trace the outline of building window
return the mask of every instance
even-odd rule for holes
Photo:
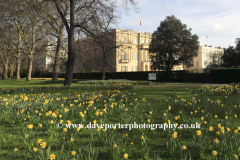
[[[143,44],[145,44],[145,40],[143,38]]]
[[[149,40],[147,40],[147,44],[149,44]]]
[[[123,72],[127,71],[126,70],[126,66],[123,66],[122,69]]]
[[[199,66],[199,64],[200,63],[196,62],[196,65]]]
[[[135,60],[138,60],[138,55],[139,54],[135,53]]]
[[[125,60],[126,60],[126,52],[122,52],[122,59]]]
[[[132,54],[132,61],[133,59],[133,52]]]
[[[125,40],[125,36],[123,36],[122,39],[123,43]]]
[[[135,39],[135,43],[137,44],[137,39]]]
[[[206,62],[204,62],[204,66],[206,66]]]
[[[135,67],[135,71],[137,72],[138,71],[138,67]]]

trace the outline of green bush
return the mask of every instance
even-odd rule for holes
[[[82,68],[81,73],[85,73],[87,72],[83,69]]]
[[[197,73],[197,70],[193,68],[194,69],[190,69],[190,73]]]
[[[97,71],[93,70],[89,73],[97,73]]]

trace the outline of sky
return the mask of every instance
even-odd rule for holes
[[[140,19],[141,21],[141,32],[148,32],[152,33],[160,26],[160,22],[165,20],[167,16],[173,15],[183,23],[181,24],[186,24],[187,29],[192,28],[191,34],[197,34],[199,38],[200,46],[209,45],[207,46],[227,48],[230,46],[236,46],[235,43],[236,38],[240,38],[240,0],[138,0],[138,6],[139,10],[135,11],[132,6],[127,14],[123,7],[119,10],[121,18],[119,21],[118,25],[113,28],[130,29],[136,31],[140,31]],[[205,38],[207,34],[208,38]]]

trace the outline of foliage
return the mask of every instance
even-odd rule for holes
[[[232,67],[236,68],[240,66],[240,41],[237,39],[235,43],[236,43],[236,47],[234,48],[233,46],[229,46],[229,48],[225,51],[223,56],[222,57],[223,62],[222,66],[225,67],[231,68]]]
[[[89,73],[97,73],[97,71],[93,70]]]
[[[197,56],[199,42],[198,41],[198,36],[196,35],[192,35],[191,32],[191,27],[188,31],[186,28],[186,25],[181,23],[181,21],[177,19],[174,15],[170,16],[172,17],[168,16],[167,17],[163,22],[161,21],[160,25],[157,29],[152,35],[152,39],[150,44],[149,47],[149,53],[151,53],[150,57],[152,64],[153,62],[152,69],[154,70],[156,69],[169,71],[173,68],[171,67],[182,64],[186,65],[187,67],[191,67],[192,65],[192,60],[194,56]]]
[[[208,66],[206,67],[209,68],[220,68],[222,65],[222,59],[221,58],[223,55],[219,53],[214,53],[216,52],[212,53],[211,53],[209,57],[211,61],[210,62]]]
[[[197,73],[197,69],[194,68],[189,70],[191,74],[192,73]]]
[[[86,73],[84,69],[83,70],[82,68],[81,73]]]

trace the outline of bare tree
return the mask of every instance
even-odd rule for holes
[[[1,22],[7,23],[5,22],[11,23],[12,27],[7,29],[11,31],[16,34],[12,35],[13,39],[12,44],[12,48],[15,52],[14,57],[15,55],[16,63],[16,79],[20,79],[20,69],[21,57],[21,53],[25,53],[28,57],[29,61],[28,69],[29,68],[27,80],[31,80],[32,64],[33,55],[36,44],[43,36],[41,38],[42,32],[41,34],[42,27],[38,23],[42,21],[40,17],[40,9],[35,7],[36,8],[33,8],[34,4],[39,1],[35,0],[18,0],[10,1],[4,0],[0,5],[3,5],[5,8],[1,10]],[[13,66],[12,62],[9,66]]]
[[[54,59],[54,62],[52,66],[53,68],[53,72],[52,79],[53,81],[57,81],[58,79],[59,67],[61,55],[64,39],[63,34],[64,36],[64,29],[65,27],[63,22],[60,16],[57,11],[53,8],[55,7],[53,3],[48,2],[48,4],[50,11],[46,13],[45,18],[46,24],[47,22],[47,27],[49,30],[49,35],[54,37],[57,38],[57,42]],[[62,4],[64,17],[66,18],[68,11],[69,6],[68,1],[64,0],[61,4]],[[48,55],[51,56],[53,55]],[[55,45],[54,43],[53,45]]]
[[[26,20],[24,24],[20,22],[20,27],[18,28],[21,32],[21,36],[23,40],[23,45],[25,46],[21,48],[21,50],[28,58],[28,70],[26,80],[28,81],[32,80],[31,79],[32,70],[33,56],[36,46],[36,44],[43,39],[44,39],[43,32],[43,30],[44,26],[39,24],[43,24],[43,20],[41,16],[42,10],[41,10],[37,8],[33,9],[32,7],[38,2],[34,0],[26,0],[26,5],[28,6],[26,10],[27,15],[23,18],[26,18]]]
[[[98,10],[103,12],[107,10],[105,9],[110,6],[113,1],[109,0],[80,0],[82,1],[76,0],[68,0],[69,4],[70,18],[69,22],[67,19],[64,15],[64,9],[62,3],[62,1],[56,0],[44,0],[40,3],[47,1],[52,1],[55,5],[58,12],[61,17],[67,31],[68,37],[68,59],[67,64],[66,75],[64,83],[64,86],[71,86],[75,57],[75,53],[74,48],[75,48],[74,43],[74,29],[78,27],[80,27],[82,31],[83,31],[88,34],[95,34],[90,32],[92,31],[90,30],[89,29],[89,21],[94,18],[95,15],[96,17],[96,11]],[[133,0],[125,0],[123,1],[127,10],[129,4],[136,6],[136,2]],[[77,15],[82,15],[79,17],[75,16]]]
[[[1,34],[0,32],[1,37],[0,50],[0,59],[3,65],[3,79],[7,79],[8,77],[8,72],[9,60],[12,55],[12,51],[13,51],[12,47],[11,43],[12,45],[12,40],[13,40],[11,36],[10,35],[10,30],[5,30],[5,33],[4,31],[3,33],[4,29],[1,28]],[[8,28],[8,26],[5,26],[3,27]]]

